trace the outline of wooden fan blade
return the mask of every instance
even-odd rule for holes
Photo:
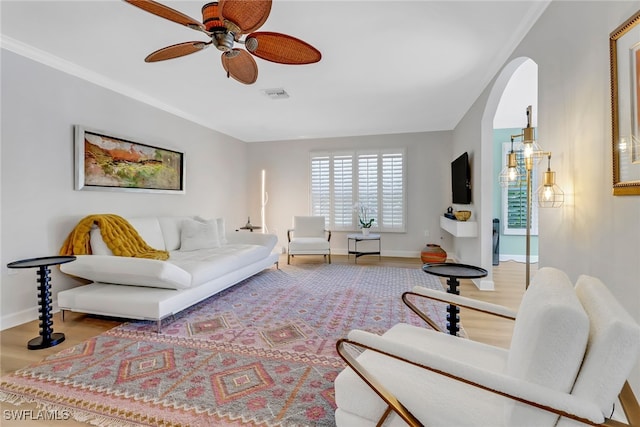
[[[150,54],[145,58],[145,62],[156,62],[175,58],[188,55],[197,52],[206,48],[212,43],[210,42],[207,43],[199,41],[190,41],[162,48]]]
[[[199,31],[207,33],[207,32],[203,24],[186,15],[171,8],[151,0],[123,0],[126,2],[137,7],[155,15],[177,23]]]
[[[271,8],[272,0],[220,0],[219,7],[223,18],[235,24],[242,30],[242,34],[253,32],[263,25],[269,15]]]
[[[244,50],[235,48],[228,52],[225,52],[222,56],[222,64],[229,76],[242,83],[247,84],[252,84],[257,80],[258,72],[256,61]]]
[[[318,50],[309,44],[303,41],[289,35],[271,32],[257,32],[248,35],[246,39],[246,47],[252,54],[268,61],[285,64],[308,64],[320,61],[322,56]]]

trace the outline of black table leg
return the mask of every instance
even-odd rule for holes
[[[425,273],[447,278],[447,292],[451,294],[460,295],[458,279],[470,279],[486,277],[488,272],[482,268],[464,264],[448,263],[425,263],[422,268]],[[460,311],[458,306],[449,304],[447,307],[447,329],[450,335],[457,336],[460,330],[459,321],[459,315]]]
[[[459,307],[454,305],[448,305],[447,310],[447,328],[450,335],[457,335],[459,331]],[[448,287],[447,292],[452,294],[459,295],[459,282],[456,277],[449,277],[447,281]]]
[[[33,339],[28,342],[28,349],[40,349],[52,347],[64,341],[65,337],[63,333],[54,333],[52,327],[53,323],[52,319],[51,302],[50,279],[49,275],[50,271],[47,265],[40,266],[37,275],[39,298],[40,306],[39,310],[40,314],[40,336]]]

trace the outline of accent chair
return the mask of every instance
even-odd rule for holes
[[[403,299],[425,321],[428,317],[417,309],[413,301],[426,298],[475,310],[515,321],[510,348],[505,349],[446,334],[441,331],[399,323],[381,336],[355,329],[337,343],[338,352],[348,365],[335,380],[336,426],[408,425],[413,426],[578,426],[583,425],[640,426],[640,407],[627,381],[640,356],[640,327],[618,302],[600,279],[580,275],[575,288],[562,271],[545,266],[537,272],[524,296],[517,313],[504,307],[421,287],[403,294]],[[618,398],[624,413],[612,417]]]
[[[297,255],[323,255],[326,263],[328,257],[328,263],[331,263],[330,245],[331,231],[326,229],[324,216],[293,216],[293,229],[287,230],[288,246],[288,252],[287,263],[290,264],[290,259]]]

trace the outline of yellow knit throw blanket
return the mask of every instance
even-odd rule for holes
[[[116,256],[131,257],[165,260],[169,258],[169,254],[167,251],[157,250],[149,246],[141,237],[131,224],[121,217],[113,214],[100,214],[98,215],[90,215],[82,219],[75,227],[68,236],[60,250],[60,255],[78,255],[91,254],[90,237],[91,226],[95,223],[100,229],[101,235],[106,245]]]

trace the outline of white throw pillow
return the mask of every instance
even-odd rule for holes
[[[191,251],[201,249],[215,248],[220,247],[217,224],[216,220],[204,221],[199,221],[190,219],[186,219],[182,224],[181,237],[181,242],[180,251]]]
[[[104,241],[101,235],[101,230],[97,225],[93,224],[91,228],[90,235],[90,241],[91,251],[92,255],[105,255],[114,256],[113,252],[109,248]]]
[[[225,221],[224,218],[217,218],[216,221],[219,241],[221,245],[225,245],[229,242],[228,241],[226,237],[225,225]]]

